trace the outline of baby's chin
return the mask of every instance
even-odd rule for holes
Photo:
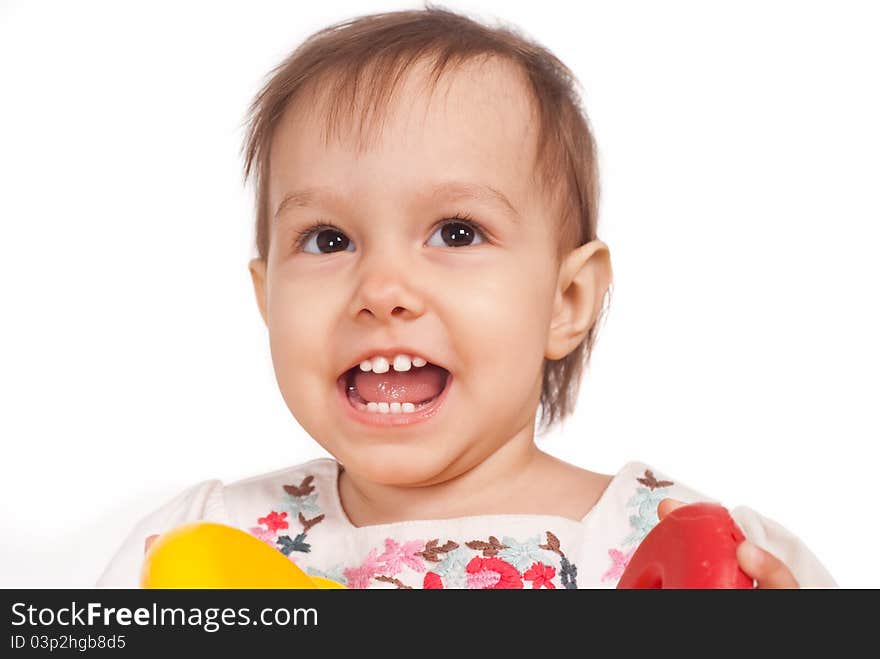
[[[359,478],[377,484],[404,487],[418,487],[437,484],[456,476],[453,465],[455,457],[423,447],[392,445],[383,445],[336,456],[345,469]]]

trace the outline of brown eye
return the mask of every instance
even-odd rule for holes
[[[351,243],[348,237],[340,231],[331,227],[315,227],[304,234],[299,241],[300,248],[305,252],[319,254],[324,254],[347,250]]]
[[[447,221],[439,227],[439,234],[443,244],[432,243],[430,239],[428,244],[435,246],[464,247],[484,242],[482,234],[471,222],[461,220]],[[480,242],[473,243],[478,237]],[[437,235],[436,231],[432,236]]]

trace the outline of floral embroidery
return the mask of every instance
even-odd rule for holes
[[[283,505],[294,515],[304,514],[313,515],[321,511],[316,502],[317,494],[311,495],[299,498],[288,495],[283,496]]]
[[[577,567],[569,562],[567,558],[563,556],[561,560],[561,582],[566,589],[576,589],[577,587],[576,579],[577,573]]]
[[[539,589],[543,586],[549,589],[555,589],[555,585],[552,583],[552,579],[555,575],[556,570],[553,567],[544,565],[539,562],[532,565],[523,575],[525,579],[532,582],[532,589]]]
[[[281,505],[289,510],[282,512],[272,510],[266,515],[257,519],[258,526],[247,529],[251,534],[273,547],[292,560],[295,552],[306,553],[311,552],[311,545],[306,542],[307,533],[325,518],[316,503],[317,496],[311,483],[314,477],[309,475],[298,485],[284,485],[285,494]],[[278,532],[291,528],[287,518],[290,513],[294,514],[303,530],[292,538],[288,534],[282,535]],[[305,518],[304,511],[310,514],[319,513],[316,517],[309,519]]]
[[[344,575],[342,566],[337,566],[332,569],[327,571],[323,571],[312,567],[307,567],[306,571],[309,575],[322,577],[336,582],[342,584],[346,584],[346,579]]]
[[[309,475],[303,480],[299,486],[291,485],[284,485],[285,496],[283,498],[283,503],[295,515],[302,513],[311,515],[320,513],[320,509],[316,503],[317,495],[312,484],[315,476]]]
[[[363,589],[368,588],[370,582],[381,570],[377,560],[377,551],[374,547],[370,552],[364,561],[360,566],[353,568],[347,568],[343,571],[347,581],[348,588]]]
[[[538,536],[522,541],[505,536],[503,542],[492,536],[485,540],[473,540],[466,542],[464,547],[450,540],[441,545],[439,539],[410,541],[401,544],[389,538],[385,540],[385,550],[381,555],[374,547],[359,566],[342,568],[342,573],[349,588],[368,588],[373,581],[392,584],[400,588],[412,588],[398,577],[405,566],[415,573],[424,573],[420,583],[424,589],[464,588],[473,589],[522,589],[525,580],[531,582],[533,588],[556,589],[554,579],[558,577],[563,588],[576,588],[576,567],[570,563],[559,547],[558,537],[547,531],[548,544],[538,545]],[[560,571],[548,564],[546,552],[558,555],[561,562]],[[470,550],[478,551],[481,555],[474,556]],[[526,557],[533,557],[525,565]],[[432,563],[429,570],[425,563]]]
[[[413,589],[407,575],[419,575],[418,583],[425,589],[523,589],[526,582],[534,589],[577,588],[577,567],[569,561],[560,547],[559,539],[551,531],[546,531],[546,543],[541,544],[539,535],[524,539],[505,536],[500,540],[494,535],[461,543],[451,540],[441,543],[440,538],[400,541],[386,537],[382,550],[374,546],[358,565],[336,565],[323,571],[310,566],[305,568],[308,574],[333,580],[353,589],[365,589],[376,583],[389,584],[399,589]],[[275,548],[291,560],[312,552],[312,544],[306,540],[312,528],[322,522],[325,516],[320,507],[313,475],[308,475],[298,484],[284,485],[278,510],[272,510],[257,519],[259,526],[249,528],[251,534]],[[296,523],[300,528],[297,533],[290,529]],[[552,564],[558,559],[558,568]]]
[[[666,488],[652,490],[645,488],[637,488],[636,493],[626,504],[626,508],[636,508],[637,514],[630,516],[631,533],[623,542],[627,545],[640,542],[658,522],[657,507],[660,501],[668,496],[665,492]]]
[[[450,541],[439,547],[437,545],[440,540],[436,539],[430,541],[425,545],[425,549],[418,554],[423,557],[428,561],[437,562],[441,561],[439,554],[444,553],[448,554],[459,547],[457,543]]]
[[[612,565],[601,577],[601,581],[615,580],[619,580],[635,551],[636,547],[633,547],[625,553],[613,548],[607,551],[612,561]]]
[[[471,552],[451,541],[446,543],[445,547],[455,545],[447,553],[445,558],[434,567],[432,572],[427,573],[425,578],[426,584],[430,574],[437,578],[438,585],[431,587],[444,588],[444,579],[446,588],[459,589],[467,588],[466,566],[471,557]]]
[[[543,554],[539,547],[539,535],[520,543],[513,538],[505,536],[502,541],[506,547],[498,553],[499,557],[514,565],[521,572],[528,570],[533,563],[543,561]]]
[[[483,589],[523,589],[523,582],[520,573],[516,568],[505,561],[494,557],[485,558],[477,556],[472,559],[466,567],[468,587]]]
[[[315,477],[309,474],[301,483],[299,486],[291,485],[283,485],[284,492],[294,498],[302,498],[306,497],[314,492],[315,487],[311,484]]]
[[[626,503],[626,508],[636,508],[637,515],[630,516],[631,533],[624,541],[625,545],[641,542],[647,534],[659,521],[657,513],[657,506],[661,500],[668,497],[667,489],[675,483],[671,481],[657,481],[650,470],[645,470],[645,479],[636,479],[641,483],[647,483],[645,487],[638,487],[634,496]]]
[[[280,513],[273,511],[268,516],[259,518],[257,523],[266,525],[269,531],[276,531],[289,528],[289,523],[283,519],[288,516],[286,512]]]
[[[426,572],[423,582],[423,589],[444,589],[443,583],[441,577],[437,573],[431,572]]]
[[[409,567],[414,571],[421,572],[425,570],[425,566],[418,556],[421,554],[425,545],[422,541],[417,540],[407,542],[402,545],[397,543],[394,539],[389,538],[385,540],[385,552],[376,559],[385,564],[385,570],[392,575],[396,574],[400,572],[404,564]]]
[[[276,538],[276,533],[268,529],[264,529],[260,527],[252,527],[249,532],[270,546],[274,548],[276,547],[275,536]]]
[[[398,589],[413,589],[413,587],[407,585],[402,582],[398,579],[386,576],[381,575],[374,578],[378,581],[391,583],[397,586]]]
[[[288,535],[280,536],[276,539],[276,544],[280,545],[280,550],[285,556],[289,556],[292,551],[297,551],[305,553],[310,552],[311,548],[310,544],[304,542],[306,535],[305,533],[299,533],[292,541]]]
[[[539,547],[553,552],[560,556],[560,580],[565,589],[577,589],[577,584],[576,579],[577,573],[577,569],[575,565],[571,564],[560,548],[560,543],[557,537],[548,531],[546,533],[548,541]]]
[[[657,480],[651,470],[646,470],[644,478],[637,478],[638,482],[646,486],[651,490],[657,489],[659,487],[665,487],[674,485],[674,481],[662,480]]]
[[[299,520],[303,527],[303,531],[307,532],[315,525],[324,519],[324,514],[321,514],[316,517],[312,519],[306,519],[301,512],[298,516],[298,520]]]
[[[630,534],[623,540],[621,549],[614,548],[607,550],[612,563],[601,579],[602,581],[619,580],[628,564],[638,545],[658,522],[657,506],[661,500],[668,497],[668,488],[674,485],[674,481],[664,480],[658,480],[650,469],[646,469],[643,477],[635,479],[645,487],[638,487],[635,493],[626,504],[626,509],[634,509],[635,514],[630,516],[629,520],[631,529]],[[628,550],[621,550],[632,544]]]
[[[476,540],[465,543],[468,548],[481,550],[484,557],[493,557],[502,549],[507,549],[508,547],[497,540],[497,538],[493,536],[489,536],[488,542],[479,540]]]

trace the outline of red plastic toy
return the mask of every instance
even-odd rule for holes
[[[617,585],[617,589],[750,589],[754,587],[753,579],[740,569],[736,556],[736,548],[745,538],[727,510],[721,505],[702,502],[681,506],[669,513],[648,533],[633,555]]]

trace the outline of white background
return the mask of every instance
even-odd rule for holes
[[[799,535],[844,587],[880,587],[880,574],[870,558],[880,544],[876,511],[878,467],[878,343],[880,94],[876,76],[880,53],[876,5],[866,2],[639,2],[498,2],[445,3],[478,19],[511,23],[558,54],[578,76],[599,146],[602,181],[600,236],[611,247],[616,289],[573,420],[540,443],[547,451],[587,468],[610,473],[636,458],[729,505],[750,505]],[[228,482],[325,454],[295,423],[278,391],[246,264],[252,253],[252,191],[242,186],[240,150],[244,112],[266,73],[314,30],[360,14],[422,5],[402,2],[293,2],[185,3],[181,2],[0,3],[0,401],[0,586],[91,586],[134,523],[189,485],[215,476]]]

